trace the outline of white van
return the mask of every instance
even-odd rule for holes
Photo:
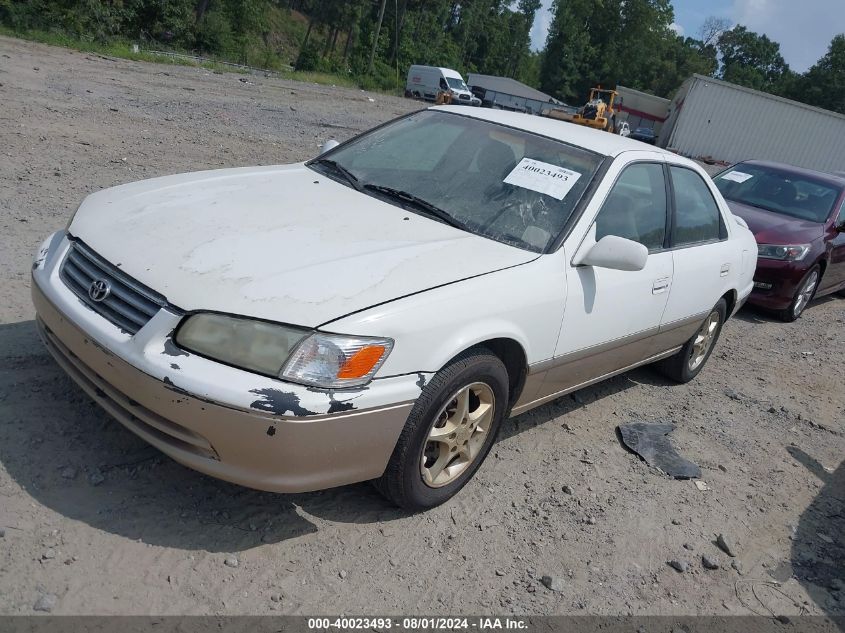
[[[409,70],[406,85],[405,96],[434,101],[440,91],[451,93],[453,104],[472,105],[480,105],[482,101],[472,94],[460,74],[452,69],[419,65],[412,65]]]

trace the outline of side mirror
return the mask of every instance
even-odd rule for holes
[[[320,155],[321,155],[338,146],[339,142],[333,139],[330,139],[323,144],[320,149]]]
[[[618,236],[609,235],[602,238],[584,252],[582,256],[577,256],[573,262],[576,265],[591,266],[626,271],[636,271],[644,269],[648,255],[648,250],[644,245]]]

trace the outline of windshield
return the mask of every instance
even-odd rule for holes
[[[435,111],[422,111],[370,132],[331,152],[325,158],[344,168],[355,180],[341,176],[336,179],[397,205],[404,206],[396,196],[384,197],[387,189],[398,190],[436,207],[456,220],[455,224],[478,235],[536,252],[543,251],[560,233],[599,166],[601,156],[574,146],[470,117]],[[318,158],[308,165],[329,175],[338,174]],[[422,213],[419,204],[406,208]]]
[[[449,87],[453,89],[458,90],[469,91],[465,83],[462,79],[456,78],[446,78]]]
[[[819,223],[826,222],[840,193],[836,187],[800,174],[765,166],[749,164],[740,164],[716,176],[715,182],[725,199],[767,210],[779,214]]]

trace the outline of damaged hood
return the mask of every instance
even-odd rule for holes
[[[394,206],[336,182],[301,165],[219,170],[172,176],[137,182],[97,192],[84,200],[68,230],[108,261],[184,310],[212,310],[314,327],[355,311],[444,284],[532,261],[537,254],[483,238]]]

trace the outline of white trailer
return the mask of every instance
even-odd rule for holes
[[[697,74],[686,80],[672,100],[666,120],[660,134],[659,145],[690,157],[707,156],[732,163],[747,159],[764,159],[829,172],[845,170],[845,115]]]

